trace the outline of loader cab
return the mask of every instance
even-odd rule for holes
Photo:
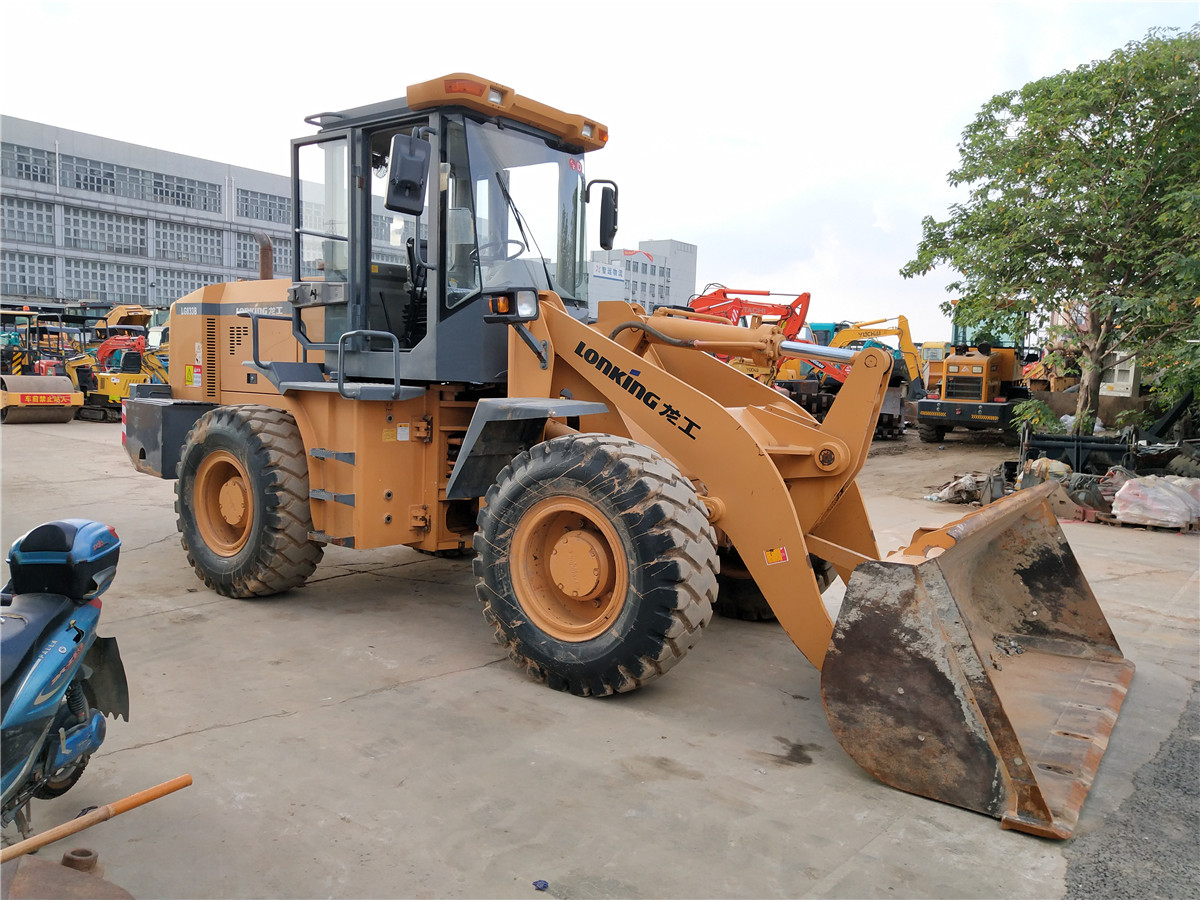
[[[500,383],[506,379],[508,328],[484,321],[489,291],[522,288],[556,292],[581,319],[587,315],[587,289],[584,152],[604,144],[594,136],[600,126],[524,100],[502,86],[457,76],[410,87],[407,99],[309,118],[321,131],[293,142],[293,281],[294,329],[305,348],[326,351],[326,369],[336,357],[347,378],[412,382]]]

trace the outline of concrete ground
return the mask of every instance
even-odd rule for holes
[[[1181,811],[1180,825],[1153,830],[1154,853],[1178,858],[1174,876],[1144,869],[1139,896],[1195,896],[1197,716],[1181,719],[1198,677],[1199,537],[1072,522],[1063,526],[1125,652],[1139,668],[1073,840],[1058,843],[1004,830],[991,818],[890,789],[862,772],[833,739],[821,709],[818,675],[776,625],[717,620],[683,665],[642,691],[600,700],[562,695],[528,681],[501,653],[478,609],[469,560],[438,560],[404,549],[355,551],[333,548],[304,590],[253,603],[216,597],[195,578],[179,545],[173,514],[173,484],[134,473],[121,448],[118,425],[76,423],[2,429],[2,546],[36,523],[67,515],[114,524],[124,541],[119,576],[105,599],[101,633],[118,637],[131,688],[131,722],[111,721],[107,741],[76,788],[59,800],[35,802],[36,831],[186,772],[195,785],[41,851],[54,861],[70,846],[95,849],[108,879],[141,898],[460,897],[874,897],[1037,898],[1095,895],[1099,867],[1128,858],[1123,846],[1148,839],[1134,816],[1156,820],[1168,801]],[[894,549],[920,524],[950,521],[966,509],[920,499],[959,471],[986,471],[1012,451],[949,439],[941,450],[909,438],[876,447],[860,479],[881,549]],[[1146,791],[1162,759],[1175,759],[1179,775],[1158,782],[1170,801]]]

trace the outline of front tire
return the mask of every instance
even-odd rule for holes
[[[925,422],[918,422],[918,432],[921,443],[937,443],[943,440],[945,434],[947,429],[943,426],[933,424]]]
[[[280,410],[259,406],[219,407],[204,414],[191,429],[185,441],[178,469],[176,512],[182,544],[195,571],[209,588],[228,597],[247,599],[273,595],[304,584],[322,557],[323,546],[308,539],[312,528],[308,497],[309,481],[303,441],[293,418]]]
[[[665,673],[683,658],[711,620],[718,565],[714,531],[693,488],[674,465],[652,450],[625,438],[593,434],[560,436],[520,454],[499,475],[479,513],[475,538],[477,590],[486,618],[515,663],[552,688],[584,696],[630,691]]]

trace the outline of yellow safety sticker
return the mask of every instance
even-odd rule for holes
[[[788,557],[786,547],[765,549],[764,554],[766,565],[771,565],[788,562]]]
[[[406,442],[410,440],[410,433],[411,427],[408,423],[403,425],[389,426],[383,431],[383,438],[384,442]]]

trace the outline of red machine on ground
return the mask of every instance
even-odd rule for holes
[[[741,320],[753,317],[776,317],[786,340],[797,340],[806,322],[811,296],[809,292],[804,292],[787,304],[751,300],[746,297],[793,296],[759,290],[736,290],[717,285],[714,289],[689,301],[689,307],[699,312],[724,318],[732,324],[748,324]]]
[[[765,323],[774,324],[781,329],[784,340],[814,343],[805,328],[811,295],[808,291],[797,295],[776,293],[768,291],[730,289],[720,285],[708,285],[713,289],[692,299],[688,307],[698,312],[724,319],[733,324],[753,328]],[[723,354],[716,354],[719,358],[743,372],[768,385],[774,384],[780,362],[747,358],[733,358]],[[747,298],[795,296],[791,303],[778,303]]]
[[[732,358],[718,353],[719,358],[759,381],[785,391],[796,402],[820,421],[831,407],[834,398],[849,374],[849,367],[828,360],[792,358],[778,359]],[[689,304],[691,309],[751,328],[764,324],[774,324],[783,331],[783,340],[817,344],[806,324],[811,295],[808,291],[798,295],[789,303],[778,303],[747,298],[794,296],[759,290],[740,290],[710,285],[713,289],[691,300]],[[903,432],[902,406],[899,391],[891,391],[877,426],[876,437],[897,439]]]

